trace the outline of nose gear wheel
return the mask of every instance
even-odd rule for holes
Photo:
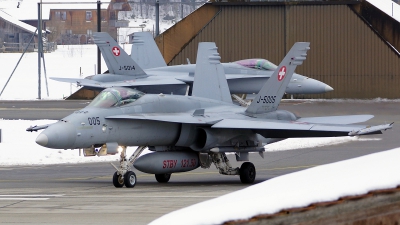
[[[116,188],[120,188],[124,186],[124,180],[122,176],[123,175],[119,175],[118,172],[115,172],[113,176],[113,183]]]
[[[134,172],[132,171],[127,171],[127,172],[124,176],[124,183],[127,188],[133,188],[135,186],[136,182],[136,176]]]

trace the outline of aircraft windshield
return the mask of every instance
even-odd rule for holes
[[[277,67],[276,65],[265,59],[244,59],[246,60],[235,61],[234,63],[238,64],[245,67],[253,69],[266,70],[270,70],[274,71]]]
[[[133,89],[121,87],[112,87],[114,88],[109,88],[102,91],[87,107],[106,108],[115,107],[125,105],[134,102],[145,94],[143,92]]]

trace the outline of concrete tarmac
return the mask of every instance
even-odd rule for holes
[[[18,166],[0,167],[0,223],[9,224],[104,224],[108,223],[129,224],[146,224],[167,213],[193,204],[220,196],[250,186],[241,184],[238,176],[225,176],[219,174],[213,164],[210,169],[198,169],[185,173],[173,174],[169,183],[163,184],[158,184],[153,175],[145,174],[135,170],[138,180],[137,184],[133,189],[123,188],[115,189],[111,182],[114,169],[109,163],[92,163],[88,164],[74,164],[35,166]],[[266,152],[264,160],[257,154],[252,154],[249,159],[255,164],[257,171],[256,184],[272,178],[312,167],[398,147],[400,134],[400,114],[400,103],[394,102],[380,102],[376,103],[347,101],[341,102],[286,101],[281,104],[280,108],[294,112],[301,116],[322,116],[348,114],[372,114],[376,115],[368,124],[374,125],[387,122],[395,122],[394,128],[385,132],[381,135],[376,135],[360,137],[363,141],[353,141],[341,144],[307,149],[303,149],[275,152]],[[79,109],[84,102],[66,103],[70,101],[52,103],[39,101],[23,103],[12,103],[16,109],[5,112],[1,110],[0,118],[15,119],[13,113],[19,113],[26,116],[17,119],[27,119],[47,117],[40,114],[40,110],[31,109],[46,109],[51,116],[62,114],[57,107],[61,106],[67,112]],[[229,158],[234,166],[241,166],[231,154]],[[238,204],[230,207],[252,207]],[[60,116],[42,119],[62,119]],[[194,220],[197,218],[180,218],[184,220]],[[0,109],[4,107],[0,101]],[[27,114],[20,111],[27,111]]]

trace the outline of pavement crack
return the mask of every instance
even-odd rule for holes
[[[8,205],[2,206],[0,208],[7,208],[14,205],[18,204],[22,202],[24,202],[24,200],[22,200]]]

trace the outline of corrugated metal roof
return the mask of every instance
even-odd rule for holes
[[[11,16],[5,12],[1,10],[0,11],[0,18],[1,18],[7,21],[24,30],[28,32],[33,34],[36,30],[36,27],[30,25],[20,21],[17,19]],[[43,30],[42,33],[45,33]]]

